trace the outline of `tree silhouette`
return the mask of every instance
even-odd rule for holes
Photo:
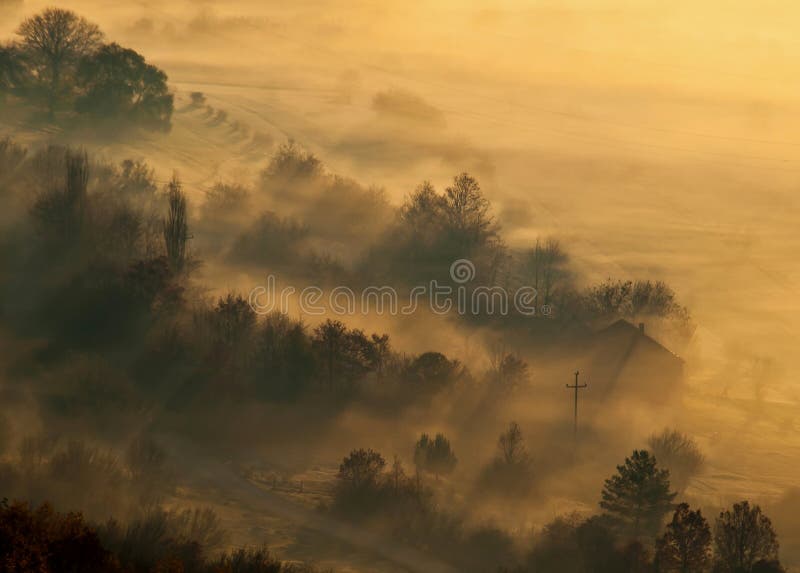
[[[751,506],[747,500],[734,504],[732,509],[721,512],[715,524],[714,539],[717,568],[724,573],[752,573],[757,562],[777,561],[779,544],[770,519],[764,515],[758,505]],[[763,562],[760,566],[766,566]]]
[[[97,116],[127,119],[147,127],[168,131],[173,110],[173,97],[168,90],[166,74],[158,68],[147,63],[143,56],[134,51],[113,43],[103,46],[89,56],[83,58],[78,68],[78,81],[83,93],[76,102],[77,111]]]
[[[520,427],[516,422],[511,422],[507,430],[501,434],[498,440],[498,447],[500,451],[500,459],[506,464],[512,466],[526,464],[529,460],[529,455],[525,446]]]
[[[476,246],[482,245],[488,238],[494,235],[496,231],[490,212],[490,204],[483,194],[476,179],[466,173],[462,173],[454,177],[453,184],[445,189],[445,203],[444,208],[449,230],[462,256],[468,256]]]
[[[658,570],[663,573],[700,573],[706,570],[710,560],[711,532],[708,523],[699,510],[691,511],[687,503],[680,503],[677,508],[663,536],[656,541],[656,558],[658,565]]]
[[[506,430],[500,434],[497,444],[498,451],[496,456],[484,469],[480,478],[483,485],[498,493],[505,495],[520,495],[525,494],[531,489],[533,482],[532,461],[526,447],[520,427],[516,422],[511,422]]]
[[[648,447],[662,467],[669,470],[672,485],[679,490],[683,490],[693,476],[697,474],[704,464],[704,458],[693,438],[674,430],[665,429],[661,434],[651,436],[648,440]]]
[[[436,434],[435,439],[430,439],[428,434],[423,433],[415,446],[414,461],[417,468],[434,473],[436,476],[449,473],[454,469],[457,463],[457,459],[451,447],[449,440],[441,433]]]
[[[333,390],[337,385],[353,383],[368,373],[383,367],[383,363],[388,356],[388,336],[366,335],[361,329],[349,329],[339,321],[327,320],[314,329],[312,340],[312,347],[318,364],[324,374],[329,389]]]
[[[189,238],[186,195],[183,191],[182,186],[176,175],[174,176],[168,185],[167,193],[168,205],[168,213],[162,224],[166,253],[172,269],[178,274],[185,269],[188,257],[187,246]]]
[[[356,490],[376,484],[386,465],[386,461],[381,454],[370,449],[365,449],[361,448],[351,452],[349,456],[345,457],[340,465],[337,477],[342,485],[350,489]]]
[[[40,81],[47,96],[48,111],[52,119],[63,88],[62,83],[66,76],[72,73],[81,58],[91,53],[101,42],[103,35],[97,26],[71,11],[57,8],[48,8],[42,12],[23,21],[16,33],[22,37],[21,45],[26,55],[28,63],[35,71],[35,77]]]
[[[658,530],[664,517],[670,510],[676,493],[670,493],[669,472],[658,468],[654,457],[644,450],[635,450],[630,458],[626,458],[625,463],[617,467],[617,474],[606,480],[600,505],[609,515],[622,532],[636,537],[642,534],[654,535]]]
[[[569,258],[556,239],[549,239],[543,243],[537,238],[535,246],[526,253],[522,263],[523,280],[537,290],[538,300],[543,304],[549,304],[556,289],[569,275],[566,266]]]

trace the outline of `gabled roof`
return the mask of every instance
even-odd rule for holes
[[[678,361],[683,362],[681,358],[675,354],[648,335],[635,325],[624,319],[619,319],[607,327],[599,331],[595,335],[595,341],[603,343],[618,344],[621,348],[628,349],[628,353],[637,345],[641,344],[654,350],[665,353],[673,357]]]

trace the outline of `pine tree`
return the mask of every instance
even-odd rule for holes
[[[653,535],[660,529],[664,517],[672,508],[672,502],[677,493],[670,492],[669,472],[658,468],[654,457],[644,450],[635,450],[630,458],[626,458],[625,463],[617,467],[617,474],[606,480],[600,505],[609,515],[622,533],[636,537],[644,534]]]

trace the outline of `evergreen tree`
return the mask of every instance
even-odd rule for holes
[[[670,491],[669,472],[658,468],[654,457],[644,450],[635,450],[630,458],[626,458],[625,463],[617,467],[617,474],[606,480],[600,505],[618,526],[622,533],[634,536],[645,534],[654,535],[660,528],[664,517],[672,507],[672,502],[676,494]]]

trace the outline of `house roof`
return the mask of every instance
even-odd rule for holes
[[[607,327],[598,331],[595,335],[596,341],[614,344],[618,344],[623,348],[631,349],[638,344],[642,344],[655,350],[666,353],[673,357],[680,362],[684,362],[682,358],[672,352],[657,341],[648,335],[637,326],[624,319],[619,319]]]

